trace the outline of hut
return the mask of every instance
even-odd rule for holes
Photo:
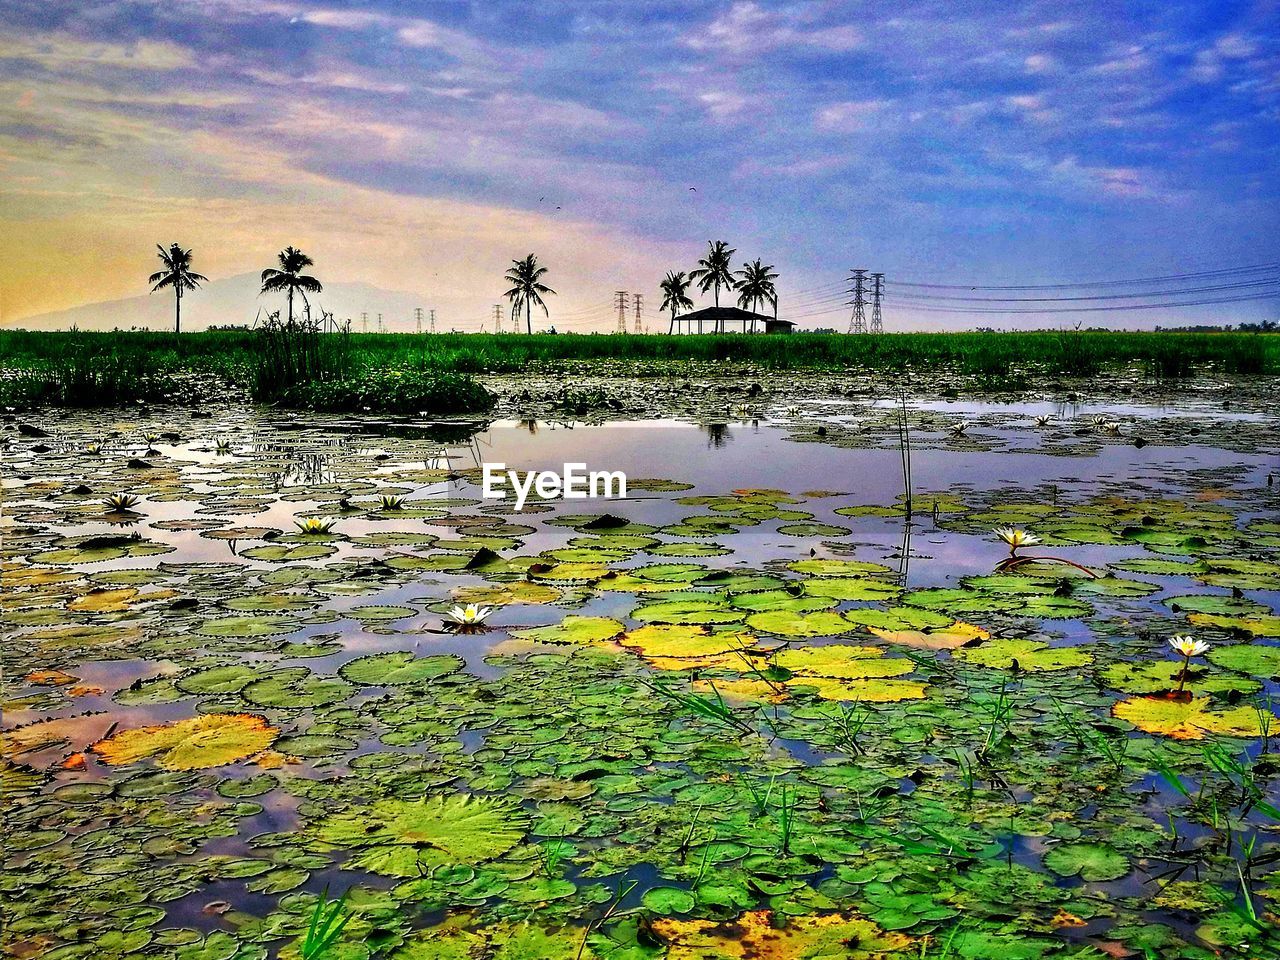
[[[789,321],[777,320],[773,317],[734,307],[725,306],[703,308],[676,317],[671,332],[678,334],[789,332],[794,324]]]

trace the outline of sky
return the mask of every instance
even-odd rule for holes
[[[0,323],[12,327],[37,314],[145,293],[157,242],[193,248],[196,270],[213,279],[262,270],[287,243],[311,254],[316,277],[413,293],[448,326],[474,330],[500,300],[509,261],[533,251],[549,269],[551,320],[561,330],[610,329],[614,290],[639,291],[654,326],[663,274],[692,268],[711,238],[730,242],[737,264],[758,257],[778,268],[779,314],[809,326],[847,327],[845,280],[853,266],[886,274],[885,329],[1173,324],[1279,319],[1280,188],[1280,0],[979,3],[956,1],[675,3],[658,0],[361,2],[274,0],[0,0]],[[1040,295],[973,288],[1105,282],[1198,273],[1212,276],[1144,286],[1062,288],[1047,294],[1129,298],[1011,304],[990,299]],[[1020,311],[1172,302],[1203,286],[1222,288],[1181,298],[1235,300],[1197,307],[1081,312]]]

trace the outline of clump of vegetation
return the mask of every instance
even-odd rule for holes
[[[327,412],[375,412],[401,414],[433,413],[444,414],[483,412],[493,408],[495,397],[471,376],[459,374],[406,370],[368,369],[355,376],[300,385],[287,395],[291,405]]]

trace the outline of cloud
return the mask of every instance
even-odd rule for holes
[[[805,12],[803,4],[769,10],[754,2],[738,2],[708,24],[685,36],[684,43],[693,50],[724,54],[736,57],[758,56],[783,48],[809,48],[831,52],[845,52],[861,47],[864,41],[861,31],[852,24],[815,25],[807,21],[812,14]]]
[[[857,101],[846,101],[830,104],[819,108],[814,117],[814,124],[819,130],[847,133],[860,131],[875,125],[876,120],[885,108],[889,105],[889,101],[878,99]]]

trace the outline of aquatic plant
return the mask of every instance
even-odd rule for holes
[[[84,451],[87,455],[94,456],[99,456],[102,452],[102,447],[100,443],[96,442],[91,442],[85,445]]]
[[[215,445],[215,453],[219,455],[228,455],[231,453],[232,449],[231,441],[225,438],[217,438]]]
[[[480,606],[475,604],[467,604],[466,606],[454,605],[445,615],[445,628],[461,633],[475,633],[484,630],[484,621],[493,613],[493,608]]]
[[[1078,563],[1064,558],[1046,555],[1032,556],[1016,554],[1019,548],[1040,543],[1040,538],[1021,529],[1010,527],[1004,527],[993,530],[997,537],[1009,546],[1009,556],[997,564],[996,572],[1010,571],[1026,563],[1039,562],[1058,563],[1074,567],[1092,578],[1098,578],[1098,573]]]
[[[113,494],[104,499],[104,503],[108,512],[115,513],[129,512],[135,506],[139,503],[139,497],[129,494]]]
[[[382,511],[398,511],[403,509],[406,501],[405,497],[397,495],[382,495],[379,499],[378,509]]]
[[[330,901],[328,897],[327,885],[320,893],[310,918],[300,949],[302,960],[319,960],[334,944],[354,915],[346,906],[346,893],[336,900]]]
[[[1009,546],[1010,557],[1014,557],[1020,547],[1041,543],[1039,537],[1020,529],[1009,527],[1004,527],[993,530],[997,537]]]
[[[300,534],[307,535],[326,535],[332,532],[335,521],[331,519],[311,517],[293,521]]]
[[[1187,679],[1191,657],[1202,656],[1210,650],[1210,644],[1188,635],[1176,635],[1168,641],[1171,648],[1183,658],[1183,663],[1176,692],[1182,694]]]

